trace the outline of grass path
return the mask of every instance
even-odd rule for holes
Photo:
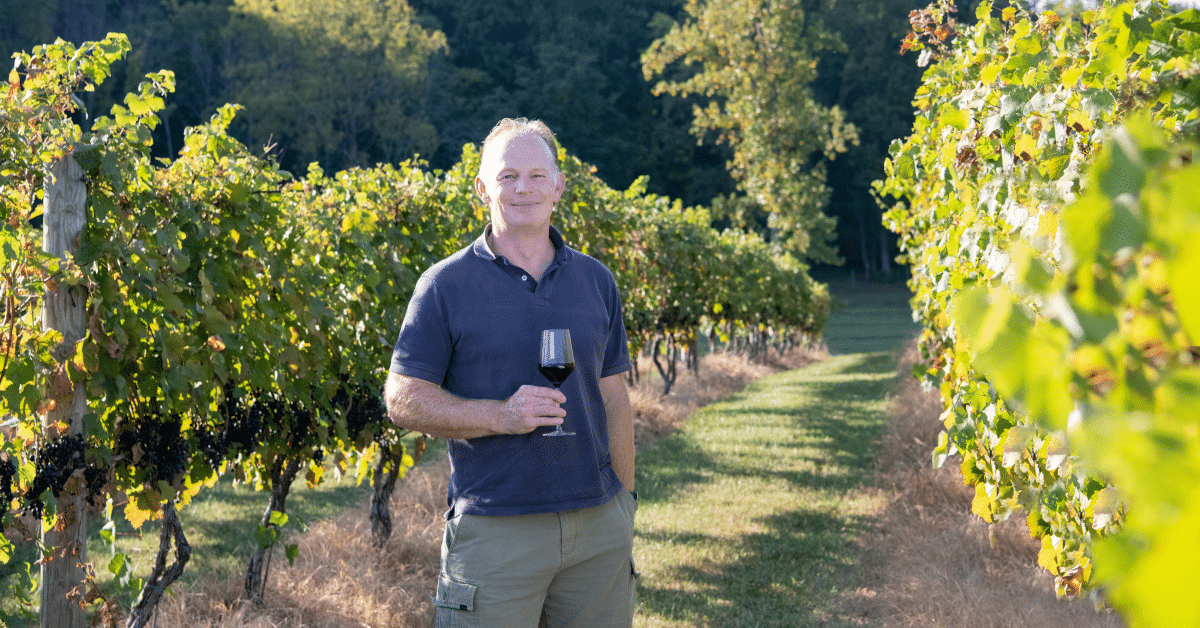
[[[843,293],[844,308],[830,322],[830,345],[835,355],[822,362],[755,381],[744,391],[696,413],[683,429],[639,453],[637,482],[641,499],[634,553],[641,573],[636,627],[789,627],[845,625],[832,604],[838,593],[857,587],[857,540],[874,522],[887,497],[872,484],[876,445],[887,420],[886,396],[896,375],[891,349],[911,333],[902,292],[863,291]]]
[[[875,443],[885,422],[885,396],[895,372],[890,355],[882,353],[838,355],[823,362],[760,380],[726,401],[705,408],[680,431],[639,455],[638,485],[641,498],[635,554],[641,574],[637,626],[823,626],[830,620],[829,602],[840,591],[854,587],[855,540],[870,525],[884,498],[871,484]]]

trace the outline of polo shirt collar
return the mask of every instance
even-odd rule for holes
[[[483,232],[475,241],[472,246],[473,253],[486,260],[499,261],[499,257],[491,248],[488,242],[488,237],[491,233],[492,224],[488,222]],[[572,251],[565,243],[559,231],[555,227],[549,226],[549,236],[555,251],[555,261],[562,263],[572,258]]]

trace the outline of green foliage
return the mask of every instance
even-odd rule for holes
[[[488,218],[470,191],[480,156],[469,144],[453,169],[433,173],[420,162],[343,170],[330,177],[315,163],[302,180],[282,171],[272,159],[256,154],[228,134],[241,107],[222,106],[206,125],[188,129],[176,160],[152,159],[153,134],[175,80],[172,72],[153,72],[86,132],[70,119],[81,102],[76,93],[93,88],[129,48],[124,36],[78,47],[63,41],[22,57],[1,107],[5,212],[0,273],[4,281],[0,413],[7,420],[1,460],[12,461],[12,494],[5,493],[4,526],[9,529],[34,499],[44,501],[46,525],[55,525],[54,490],[33,491],[44,414],[76,383],[85,384],[89,399],[84,425],[86,463],[107,473],[108,483],[88,488],[93,501],[109,497],[107,516],[123,516],[134,529],[161,516],[164,502],[183,504],[224,477],[272,492],[279,505],[255,534],[259,548],[274,548],[291,471],[304,471],[310,487],[322,483],[328,460],[337,474],[355,469],[360,480],[371,477],[380,447],[393,447],[402,436],[388,420],[379,394],[405,307],[420,272],[476,237]],[[820,332],[829,298],[793,258],[775,255],[759,236],[712,231],[706,212],[646,193],[642,180],[623,192],[610,188],[595,176],[595,168],[563,152],[568,188],[559,207],[559,223],[570,242],[609,265],[619,281],[634,349],[655,334],[694,339],[703,325],[782,339]],[[59,158],[75,159],[86,173],[88,221],[73,259],[60,261],[38,252],[39,231],[32,226],[45,165]],[[63,356],[57,332],[42,332],[41,293],[64,282],[86,295],[87,335]],[[108,564],[121,590],[138,586],[127,560],[115,554]],[[32,601],[31,580],[9,577],[11,600]],[[4,546],[5,562],[25,560]]]
[[[1152,199],[1184,197],[1153,180],[1172,181],[1171,150],[1148,129],[1152,124],[1177,136],[1194,134],[1198,115],[1194,83],[1200,40],[1189,27],[1191,12],[1171,17],[1162,2],[1112,3],[1068,19],[1049,11],[1035,17],[1011,6],[996,14],[990,4],[979,5],[976,26],[960,29],[944,2],[915,15],[906,46],[932,61],[915,101],[918,111],[911,137],[894,143],[879,192],[905,199],[885,215],[913,268],[914,310],[923,323],[924,380],[942,390],[946,428],[934,457],[937,464],[960,453],[964,477],[977,488],[972,511],[991,522],[1025,509],[1032,533],[1043,541],[1038,563],[1055,574],[1059,594],[1076,595],[1099,584],[1113,589],[1110,598],[1134,625],[1155,625],[1163,610],[1147,611],[1148,590],[1119,583],[1111,569],[1132,566],[1107,549],[1131,541],[1140,548],[1159,532],[1136,521],[1161,506],[1128,497],[1158,484],[1120,472],[1139,460],[1136,432],[1157,443],[1141,413],[1152,413],[1159,386],[1194,361],[1161,287],[1150,289],[1154,274],[1181,272],[1167,244],[1153,243],[1149,234],[1164,230],[1155,221],[1166,220],[1178,238],[1190,233],[1178,222],[1190,213],[1179,201],[1157,213],[1138,207]],[[1115,125],[1143,106],[1149,113],[1125,131]],[[1187,578],[1180,566],[1157,575]],[[1100,153],[1103,140],[1119,147]],[[1194,473],[1186,464],[1173,472]]]
[[[645,78],[666,77],[653,87],[656,94],[701,95],[708,99],[707,106],[694,108],[693,133],[702,139],[712,130],[734,150],[728,167],[744,193],[770,214],[770,230],[795,253],[817,261],[836,261],[836,253],[826,242],[832,237],[834,222],[822,212],[828,198],[822,157],[830,159],[857,140],[856,128],[844,122],[840,108],[819,106],[808,87],[815,77],[816,57],[822,50],[836,48],[841,44],[816,18],[817,3],[794,0],[691,0],[684,6],[690,18],[653,43],[641,58]],[[694,74],[685,69],[682,76],[666,73],[674,65],[701,66]]]
[[[1196,348],[1194,321],[1200,312],[1189,296],[1194,290],[1195,248],[1200,242],[1200,205],[1193,193],[1200,181],[1200,167],[1192,163],[1195,147],[1175,148],[1147,116],[1136,116],[1114,130],[1090,172],[1085,193],[1065,207],[1062,225],[1070,259],[1053,272],[1014,281],[1010,287],[977,288],[957,298],[956,313],[977,361],[1001,394],[1015,401],[1047,427],[1065,431],[1084,468],[1116,486],[1093,494],[1080,516],[1098,530],[1123,521],[1120,531],[1095,543],[1095,580],[1134,626],[1194,625],[1200,618],[1200,606],[1180,583],[1200,575],[1197,518],[1200,447],[1200,349]],[[1019,301],[1012,291],[1035,295],[1045,305],[1034,319],[1013,304]],[[1014,347],[1039,358],[1022,362],[1007,359]],[[1038,264],[1027,250],[1015,263]],[[1009,336],[989,338],[991,328]]]
[[[79,102],[74,92],[90,90],[109,75],[110,64],[130,49],[125,36],[114,35],[79,47],[60,41],[17,56],[0,101],[0,262],[0,400],[0,419],[3,423],[0,458],[6,468],[0,488],[0,525],[17,539],[36,537],[36,530],[27,529],[32,520],[17,521],[28,501],[15,499],[41,500],[53,522],[53,490],[31,496],[36,478],[35,452],[43,440],[42,418],[64,386],[79,379],[82,370],[74,359],[61,366],[51,352],[62,339],[58,332],[42,331],[40,299],[46,288],[61,283],[78,284],[82,277],[75,267],[41,251],[42,234],[30,222],[40,217],[46,165],[73,151],[82,134],[69,118]],[[34,558],[5,538],[0,549],[0,585],[6,603],[0,607],[0,618],[28,615],[37,591],[30,564]]]

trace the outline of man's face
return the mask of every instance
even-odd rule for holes
[[[482,158],[480,172],[475,181],[476,193],[490,209],[494,229],[523,228],[548,226],[554,205],[561,197],[565,187],[565,177],[558,170],[549,148],[541,138],[533,134],[523,134],[490,144]]]

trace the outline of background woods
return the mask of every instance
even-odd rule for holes
[[[651,90],[660,79],[684,80],[699,67],[685,64],[660,77],[644,77],[641,58],[653,42],[694,17],[684,0],[592,4],[553,0],[523,3],[476,0],[349,0],[332,3],[315,0],[50,0],[38,3],[0,0],[0,50],[19,51],[60,38],[79,44],[117,31],[129,35],[131,53],[113,66],[113,78],[80,96],[92,116],[102,114],[136,87],[145,72],[167,69],[175,73],[176,90],[166,97],[152,149],[157,157],[174,157],[182,147],[185,129],[206,123],[220,105],[234,101],[245,108],[231,124],[230,134],[251,147],[267,147],[284,170],[302,174],[313,161],[327,171],[401,161],[418,154],[439,170],[456,164],[463,144],[478,141],[499,117],[521,115],[545,119],[572,153],[596,167],[599,178],[621,190],[643,175],[649,192],[681,199],[685,205],[714,205],[713,222],[719,229],[736,224],[771,237],[770,206],[747,201],[725,166],[738,155],[694,118],[693,107],[725,102],[734,92],[656,97]],[[857,129],[858,141],[823,167],[825,145],[806,147],[788,169],[800,173],[827,167],[827,191],[818,175],[807,212],[824,226],[814,260],[841,260],[872,272],[891,269],[896,245],[882,237],[878,207],[870,195],[869,182],[881,177],[885,146],[912,124],[911,98],[921,70],[898,52],[909,12],[920,1],[847,0],[843,1],[776,2],[775,13],[788,16],[766,45],[804,55],[809,61],[790,70],[782,62],[772,83],[752,82],[735,95],[778,102],[780,86],[806,93],[793,109],[838,107],[845,122]],[[745,3],[725,0],[705,4],[713,10],[737,14]],[[729,57],[729,73],[750,58]],[[703,72],[719,72],[712,58]]]

